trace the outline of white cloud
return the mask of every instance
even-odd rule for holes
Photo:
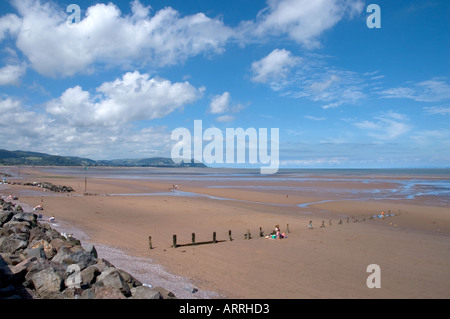
[[[308,48],[314,48],[320,45],[318,38],[323,32],[330,29],[343,19],[347,17],[351,18],[356,14],[362,13],[364,2],[360,0],[268,0],[267,2],[268,6],[259,13],[255,21],[248,21],[241,23],[242,35],[260,38],[266,38],[272,36],[286,35],[295,41],[304,45]]]
[[[20,28],[21,24],[21,20],[20,19],[17,15],[13,14],[8,14],[0,18],[0,41],[1,41],[5,38],[7,34],[14,35],[17,33]]]
[[[152,78],[147,74],[142,74],[136,71],[127,73],[112,82],[105,82],[95,90],[99,93],[93,96],[79,86],[67,89],[60,97],[47,103],[47,112],[59,118],[64,118],[73,125],[83,126],[94,125],[115,125],[140,120],[149,120],[164,117],[176,110],[195,101],[202,96],[203,88],[197,89],[187,82],[181,83],[173,83],[161,78]]]
[[[326,119],[327,118],[322,117],[318,117],[309,115],[305,115],[304,118],[315,121],[322,121]]]
[[[229,122],[233,121],[235,117],[231,115],[223,113],[237,113],[246,107],[239,103],[233,103],[231,96],[229,92],[224,92],[223,94],[214,96],[211,101],[209,111],[212,114],[224,114],[216,118],[216,121],[221,122]]]
[[[401,98],[412,99],[416,101],[425,102],[437,102],[446,100],[450,99],[450,84],[443,80],[438,78],[434,78],[429,80],[418,82],[413,82],[406,86],[387,89],[380,92],[379,93],[382,97],[387,98]]]
[[[403,135],[411,130],[411,126],[407,122],[409,121],[405,115],[390,111],[377,116],[372,120],[366,120],[359,122],[354,123],[355,126],[363,130],[368,131],[368,135],[378,140],[391,140]]]
[[[221,114],[226,112],[229,111],[230,107],[231,98],[229,92],[225,92],[221,95],[218,95],[214,96],[210,104],[210,112],[213,114]]]
[[[21,105],[20,101],[12,99],[13,98],[8,97],[4,100],[0,100],[0,113],[3,113],[1,114],[8,112],[16,111],[20,110]]]
[[[107,4],[98,3],[87,8],[85,16],[77,23],[68,24],[67,19],[68,15],[65,10],[51,3],[42,3],[37,0],[16,1],[12,3],[20,14],[20,25],[17,21],[14,31],[17,35],[17,46],[29,60],[32,68],[45,76],[70,76],[81,72],[86,73],[91,72],[95,63],[114,65],[132,64],[133,61],[154,66],[161,66],[183,62],[186,58],[204,53],[209,54],[222,53],[224,45],[233,32],[230,28],[225,27],[221,21],[209,18],[202,13],[181,17],[177,11],[169,7],[160,10],[149,17],[150,8],[144,6],[138,1],[132,1],[132,15],[123,15],[117,6],[111,3]]]
[[[450,114],[450,107],[437,106],[434,106],[430,107],[425,107],[423,108],[426,114],[429,115],[437,115],[437,114],[441,115],[445,115]]]
[[[326,109],[337,107],[345,103],[351,104],[355,104],[367,96],[363,91],[367,84],[363,76],[355,72],[343,70],[328,66],[324,57],[317,55],[309,55],[301,57],[294,56],[288,51],[284,49],[280,50],[276,49],[267,56],[259,60],[252,63],[253,81],[268,84],[273,90],[282,92],[282,94],[296,98],[301,98],[308,99],[315,102],[323,103],[322,108]]]
[[[0,125],[0,136],[3,148],[12,150],[19,149],[44,152],[53,154],[89,157],[95,159],[103,159],[124,158],[124,154],[131,154],[135,157],[167,156],[170,152],[171,143],[169,131],[164,127],[145,127],[141,129],[136,129],[129,123],[105,126],[101,125],[87,125],[83,126],[62,117],[55,117],[48,113],[41,113],[34,111],[29,111],[19,100],[8,97],[0,100],[0,111],[2,115],[2,125]],[[78,92],[81,96],[77,101],[86,103],[86,97],[78,87],[65,97],[67,103],[70,97],[76,98]],[[74,109],[72,115],[80,117],[80,109]],[[72,107],[77,103],[73,100]]]
[[[26,71],[26,65],[27,64],[23,63],[19,65],[7,65],[4,67],[0,68],[0,86],[3,85],[15,85],[19,84],[20,80],[24,75]]]
[[[252,79],[254,82],[267,83],[269,82],[273,88],[279,87],[287,77],[291,68],[298,65],[301,61],[301,59],[292,55],[290,51],[283,49],[275,49],[265,57],[259,60],[252,63],[252,67],[253,75]]]

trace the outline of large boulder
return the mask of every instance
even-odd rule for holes
[[[36,290],[40,297],[45,298],[53,298],[57,296],[60,292],[62,288],[62,280],[60,276],[56,273],[54,269],[50,268],[45,269],[40,271],[36,273],[32,276],[32,282]]]
[[[28,241],[29,237],[30,227],[30,223],[26,221],[17,221],[13,219],[3,225],[3,230],[7,232],[9,234],[13,234],[22,235],[21,238],[23,238]]]
[[[28,243],[27,241],[20,238],[16,238],[15,236],[10,236],[8,237],[4,237],[0,238],[0,252],[3,253],[12,253],[12,254],[21,249],[25,249],[27,247]]]
[[[14,214],[13,212],[9,211],[0,211],[0,227],[2,227],[5,223],[9,222]]]
[[[130,289],[128,285],[121,275],[119,271],[115,268],[114,267],[110,267],[104,271],[97,277],[96,282],[97,283],[101,285],[118,289],[122,294],[126,296],[130,296]]]
[[[35,241],[31,242],[28,246],[28,249],[32,250],[33,249],[42,249],[43,253],[44,251],[44,255],[42,258],[52,259],[54,256],[56,252],[57,251],[53,248],[52,244],[47,241],[43,239],[42,239]]]
[[[59,263],[66,266],[73,264],[77,264],[81,270],[85,268],[90,265],[95,263],[95,258],[89,253],[83,250],[79,250],[74,252],[70,249],[66,247],[61,247],[57,253],[52,259],[53,262]]]
[[[97,266],[98,265],[91,265],[93,266],[89,266],[81,271],[80,276],[81,274],[81,288],[90,286],[94,283],[95,283],[97,277],[100,273],[100,271]]]
[[[53,262],[53,261],[41,258],[36,258],[36,259],[29,263],[29,264],[26,271],[25,280],[23,284],[26,287],[32,287],[33,283],[32,282],[33,275],[43,270],[47,269],[51,269],[56,273],[57,273],[62,280],[66,274],[66,269],[68,268],[61,265]]]
[[[90,254],[94,257],[97,258],[98,256],[98,254],[94,245],[90,243],[89,243],[85,245],[84,248],[85,251]]]
[[[162,297],[160,292],[152,289],[150,287],[142,285],[142,286],[135,287],[131,289],[132,297],[129,299],[161,299]]]
[[[33,213],[18,212],[12,216],[12,220],[17,221],[24,221],[29,222],[32,227],[36,227],[37,225],[37,215]]]

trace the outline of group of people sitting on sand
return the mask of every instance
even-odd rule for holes
[[[278,225],[276,225],[274,230],[273,230],[271,234],[266,236],[266,239],[279,239],[286,238],[286,237],[285,233],[281,233],[280,226]]]

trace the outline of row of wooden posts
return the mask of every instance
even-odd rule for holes
[[[177,247],[186,246],[193,246],[207,244],[214,244],[220,242],[224,242],[227,240],[219,240],[218,241],[216,232],[213,232],[213,236],[212,241],[210,241],[196,242],[196,234],[192,232],[192,238],[191,243],[181,244],[180,245],[177,241],[177,236],[175,233],[173,236],[173,240],[172,247],[177,248]],[[248,240],[252,238],[251,235],[249,228],[246,233],[244,235],[244,239]],[[153,249],[152,241],[152,237],[150,235],[148,239],[149,241],[149,249]],[[230,229],[228,232],[228,240],[231,241],[233,240],[232,236],[232,232]],[[260,227],[259,235],[260,237],[264,237],[264,233],[262,229],[262,227]],[[291,232],[289,230],[289,224],[287,224],[286,231],[287,233]]]

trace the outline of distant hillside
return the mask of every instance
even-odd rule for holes
[[[183,162],[179,164],[174,163],[171,159],[159,157],[142,159],[127,159],[105,160],[96,161],[91,159],[85,158],[66,156],[60,156],[43,153],[23,151],[11,151],[0,149],[0,165],[8,165],[53,166],[116,166],[139,167],[207,167],[201,163]]]
[[[137,159],[127,159],[105,160],[96,161],[96,165],[101,166],[101,165],[108,166],[115,166],[138,167],[207,167],[202,163],[184,162],[177,164],[172,161],[172,159],[168,158],[158,157],[153,158]]]
[[[0,165],[28,165],[51,166],[67,166],[90,165],[95,165],[95,161],[87,158],[72,157],[51,155],[43,153],[23,151],[14,151],[0,150]]]

